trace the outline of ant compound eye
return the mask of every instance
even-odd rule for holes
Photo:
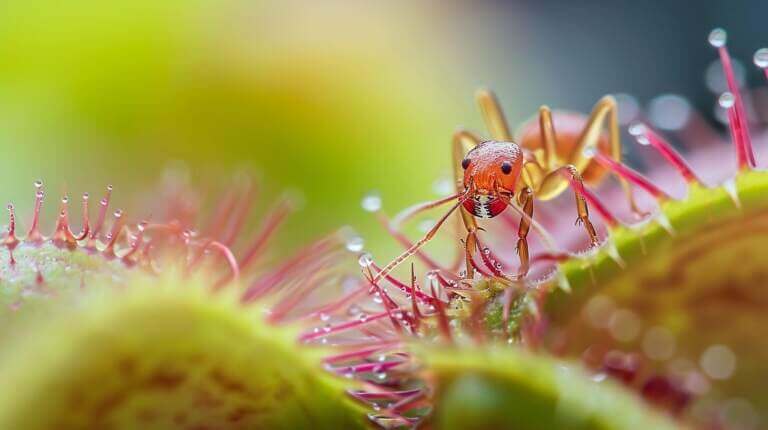
[[[508,161],[503,161],[501,165],[501,169],[504,174],[510,174],[512,170],[512,164]]]
[[[461,164],[462,168],[466,170],[469,166],[471,161],[469,158],[464,158]]]

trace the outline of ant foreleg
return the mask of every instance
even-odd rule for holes
[[[466,197],[462,196],[456,204],[436,222],[434,226],[419,240],[380,270],[375,276],[372,282],[375,283],[379,281],[387,275],[407,258],[413,255],[424,245],[431,240],[444,223],[456,209],[460,208]]]
[[[476,231],[478,228],[476,227],[468,229],[466,238],[464,242],[464,250],[466,265],[466,273],[465,280],[472,280],[474,277],[474,268],[472,264],[472,257],[474,253],[478,248],[477,243],[477,235]]]
[[[520,220],[518,232],[517,251],[520,261],[520,266],[518,274],[521,277],[526,275],[529,269],[530,262],[529,255],[529,249],[527,240],[527,236],[529,232],[533,215],[533,193],[530,188],[526,187],[519,192],[518,197],[518,201],[526,216],[522,216]]]
[[[461,166],[462,161],[468,152],[481,143],[482,139],[474,133],[462,129],[455,132],[452,139],[453,166],[454,178],[458,193],[463,192],[463,169]],[[459,207],[461,222],[467,233],[463,251],[466,267],[466,279],[470,279],[474,278],[474,268],[471,262],[471,257],[477,247],[476,231],[479,229],[475,218],[462,207]]]

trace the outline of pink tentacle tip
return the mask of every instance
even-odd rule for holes
[[[9,203],[7,206],[9,212],[9,216],[8,233],[3,243],[9,251],[13,251],[20,242],[16,235],[16,227],[15,212],[14,205]]]
[[[768,48],[760,48],[754,53],[753,60],[754,64],[764,72],[766,79],[768,79]]]
[[[636,140],[641,145],[650,146],[658,152],[683,178],[688,184],[701,183],[701,181],[686,160],[667,141],[645,124],[638,122],[630,124],[628,131]]]
[[[35,245],[39,245],[44,242],[44,238],[39,229],[40,218],[40,214],[44,197],[43,185],[42,181],[39,180],[34,183],[36,190],[35,197],[35,201],[32,221],[26,237],[25,242]]]
[[[726,79],[728,91],[721,96],[719,102],[722,107],[728,110],[729,124],[734,145],[735,145],[740,169],[750,169],[756,167],[752,142],[749,131],[747,114],[744,105],[739,83],[734,72],[731,58],[726,45],[727,39],[727,33],[722,28],[716,28],[710,32],[708,39],[710,44],[717,49]]]

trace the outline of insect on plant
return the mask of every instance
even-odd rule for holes
[[[567,112],[552,112],[548,106],[539,107],[538,120],[523,125],[516,141],[512,137],[502,109],[495,95],[490,90],[477,91],[476,98],[491,138],[486,140],[466,129],[457,130],[452,137],[453,165],[456,193],[438,200],[420,204],[406,210],[396,218],[401,222],[421,212],[454,201],[454,206],[438,220],[426,235],[381,269],[373,280],[377,282],[431,240],[452,213],[458,210],[466,233],[464,244],[467,280],[475,277],[471,257],[478,247],[477,234],[478,228],[477,219],[492,219],[510,206],[521,215],[518,231],[517,248],[520,262],[518,277],[523,278],[529,270],[530,260],[527,237],[533,223],[535,200],[545,201],[557,197],[570,187],[574,192],[578,217],[575,224],[583,224],[593,247],[598,243],[597,233],[590,219],[584,183],[596,186],[605,178],[605,161],[614,166],[621,162],[621,148],[616,102],[612,96],[604,96],[594,107],[589,117]],[[617,178],[624,189],[633,213],[644,215],[638,208],[626,178],[617,173]],[[603,162],[598,164],[593,158],[598,152]],[[555,122],[561,130],[556,133]],[[607,125],[608,133],[603,129]]]

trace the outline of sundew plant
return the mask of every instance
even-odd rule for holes
[[[405,250],[397,256],[372,256],[362,234],[344,226],[322,237],[304,237],[304,244],[287,253],[280,244],[281,229],[298,204],[295,196],[285,195],[266,205],[261,182],[239,174],[208,210],[184,175],[168,174],[155,191],[152,207],[117,210],[111,184],[101,198],[60,196],[57,218],[48,220],[41,209],[52,200],[42,180],[34,181],[33,212],[22,215],[9,203],[7,225],[0,238],[0,374],[6,387],[0,395],[0,429],[257,429],[261,428],[608,429],[754,429],[766,426],[768,405],[761,381],[768,379],[768,346],[762,334],[768,297],[763,284],[768,274],[764,245],[768,228],[768,178],[760,166],[767,136],[758,125],[754,92],[739,84],[722,28],[710,33],[728,89],[717,101],[728,132],[705,143],[693,142],[684,156],[640,114],[627,130],[649,161],[641,173],[624,160],[619,117],[622,106],[611,94],[601,98],[587,115],[542,107],[533,120],[513,129],[504,116],[501,98],[485,88],[476,94],[488,133],[462,129],[446,137],[445,152],[452,154],[454,177],[443,184],[443,196],[387,216],[380,194],[365,195],[361,204]],[[768,77],[768,51],[760,49],[753,62]],[[417,238],[406,225],[419,219],[425,231]]]

